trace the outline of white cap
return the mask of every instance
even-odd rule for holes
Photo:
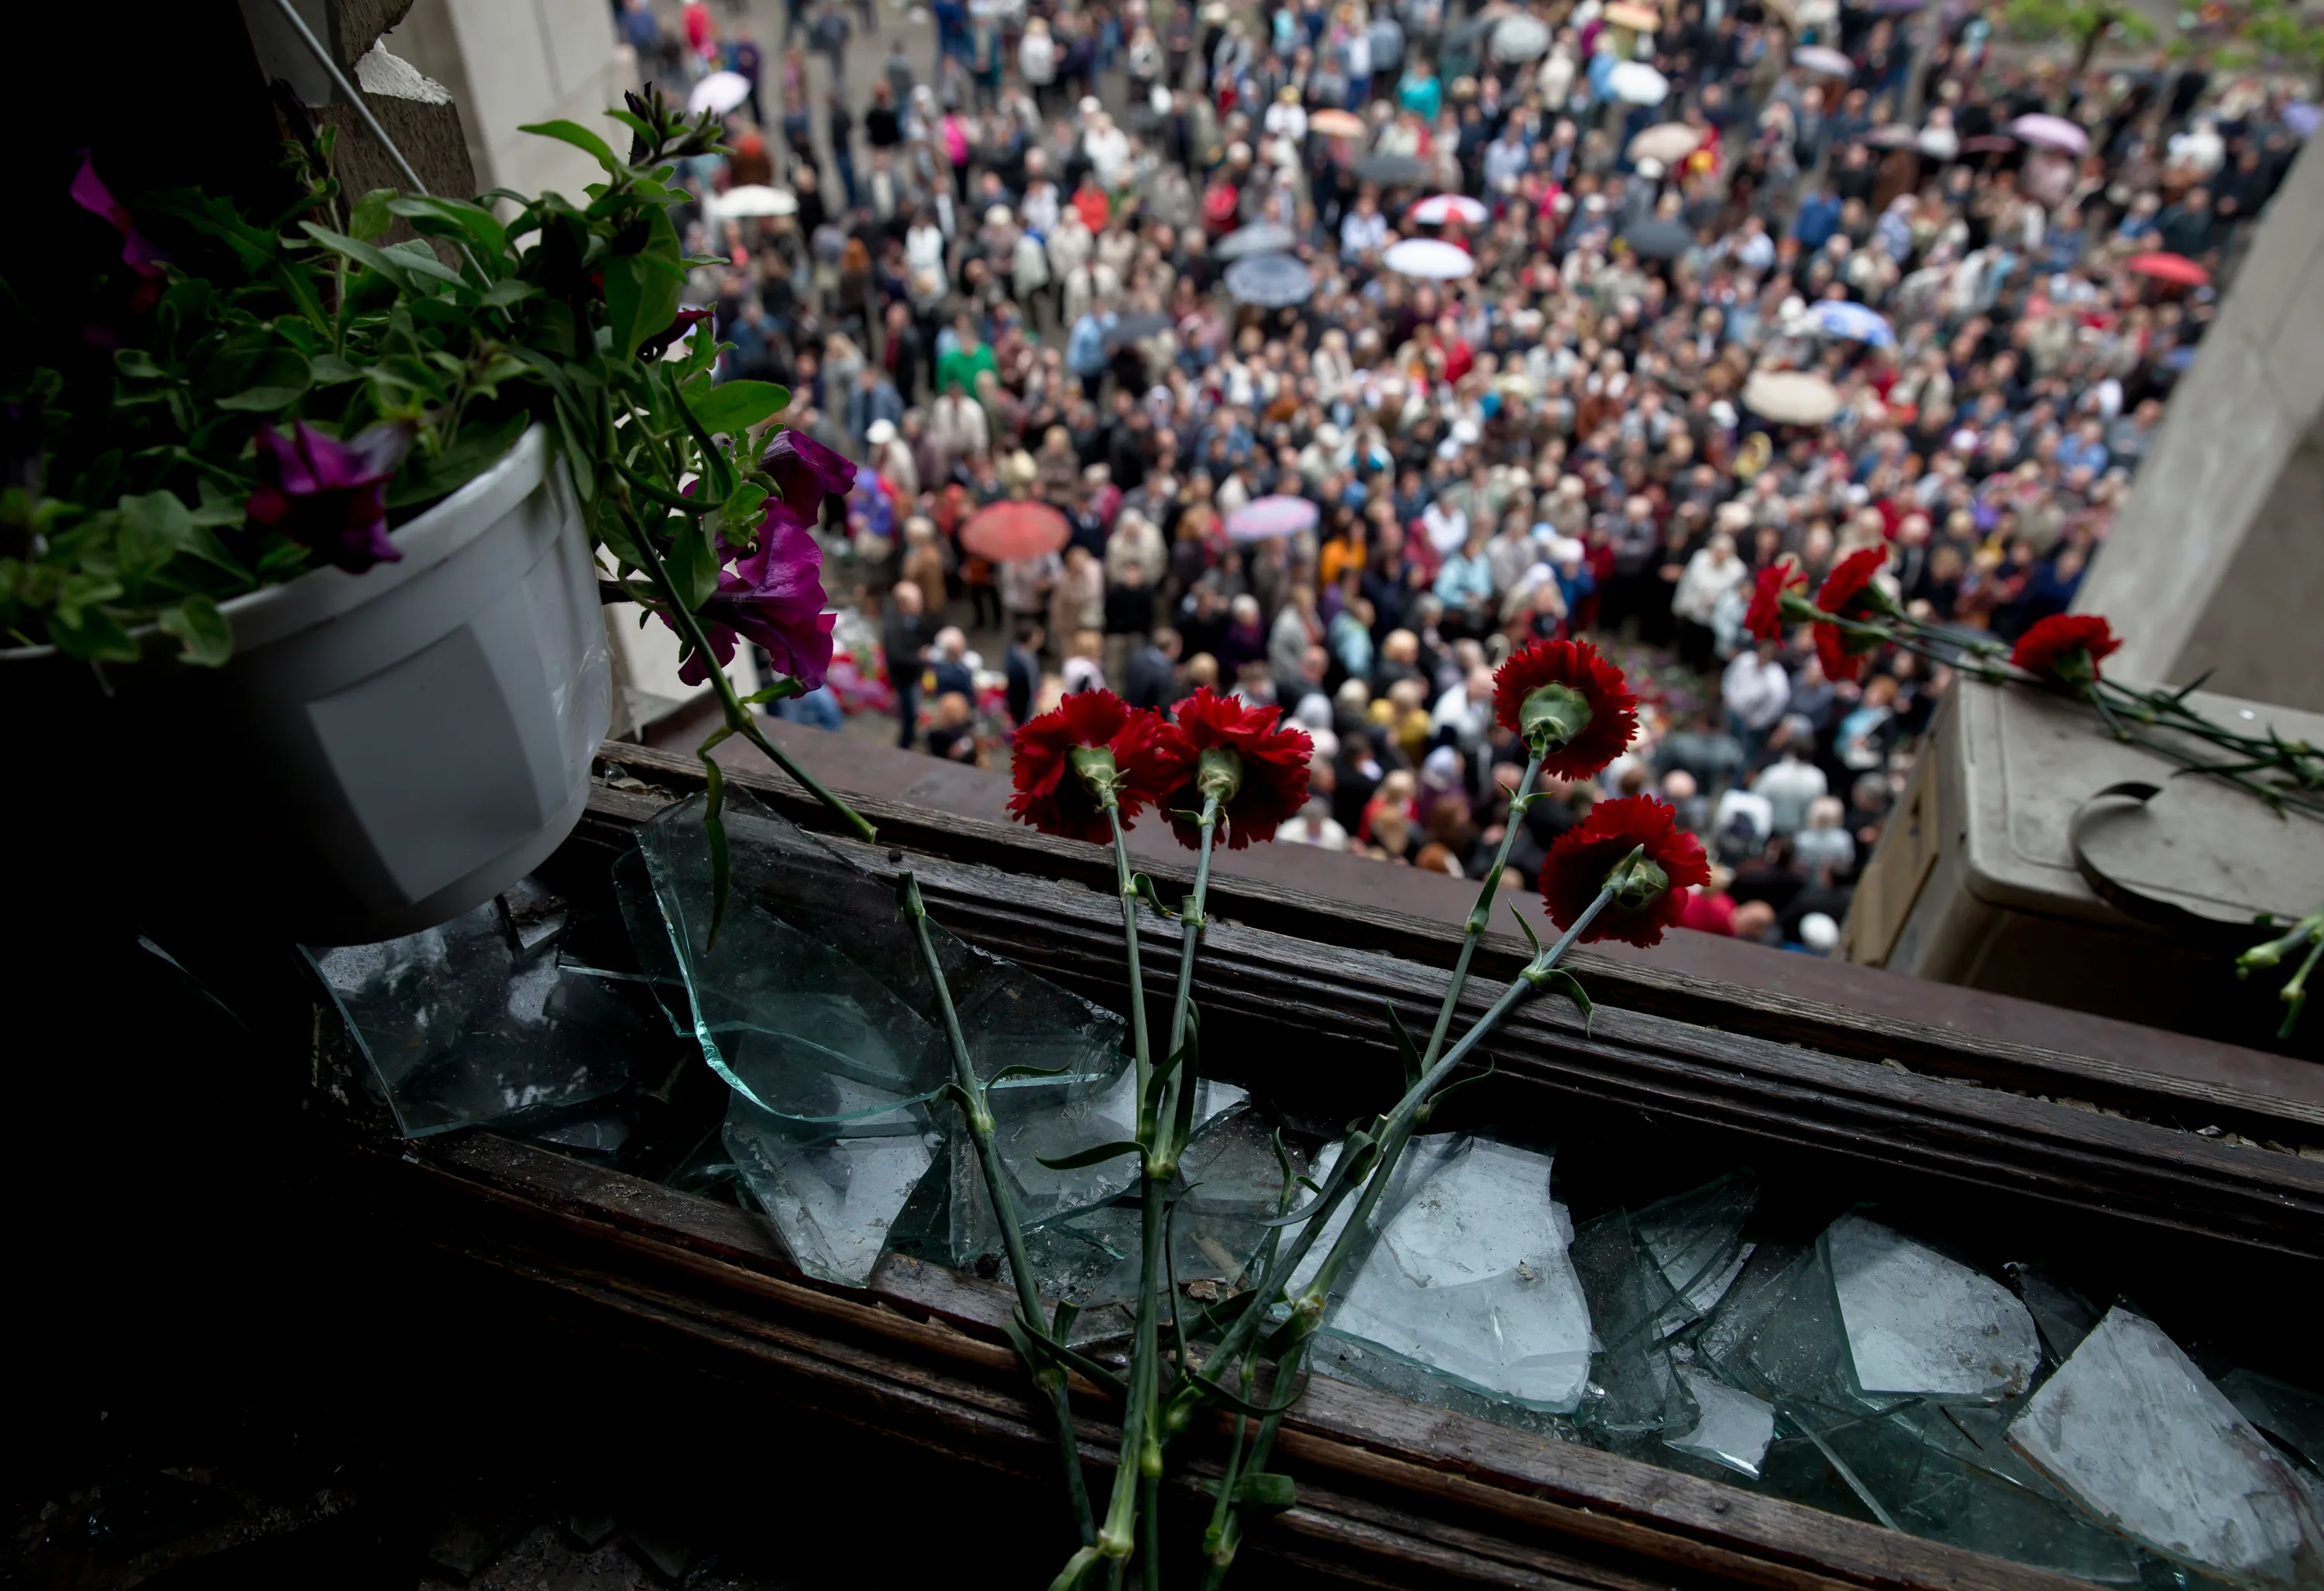
[[[999,226],[1010,225],[1013,218],[1010,208],[1005,205],[995,204],[987,209],[984,217],[984,224],[989,226]]]
[[[1828,914],[1812,911],[1802,917],[1799,927],[1802,943],[1812,951],[1821,953],[1829,953],[1837,946],[1840,936],[1839,926]]]
[[[896,427],[891,421],[883,418],[873,421],[867,428],[866,437],[869,444],[874,446],[883,446],[894,440],[897,435]]]

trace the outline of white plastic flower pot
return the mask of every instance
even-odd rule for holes
[[[141,834],[140,890],[258,919],[309,944],[367,943],[416,932],[483,904],[544,861],[576,824],[586,805],[592,757],[610,722],[610,667],[588,538],[567,474],[536,426],[496,465],[392,534],[402,558],[356,575],[327,567],[220,604],[235,630],[235,655],[217,672],[154,662],[107,672],[112,700],[69,712],[64,735],[101,766],[139,750],[143,775],[167,767],[171,823]],[[14,679],[86,687],[92,672],[42,647],[10,657],[37,666]]]
[[[263,782],[272,821],[263,842],[275,915],[307,943],[364,943],[419,931],[482,904],[538,866],[574,829],[586,805],[592,756],[610,724],[611,690],[606,644],[587,535],[565,468],[552,468],[546,430],[532,428],[500,463],[392,535],[402,558],[355,575],[329,567],[222,604],[235,630],[235,648],[212,698]]]

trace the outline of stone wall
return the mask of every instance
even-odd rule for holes
[[[2108,667],[2136,679],[2182,684],[2211,669],[2210,688],[2231,695],[2324,710],[2324,161],[2312,145],[2298,158],[2228,291],[2218,320],[2174,394],[2153,449],[2074,604],[2077,611],[2106,613],[2126,645]]]

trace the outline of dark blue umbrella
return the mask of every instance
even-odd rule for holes
[[[1237,301],[1266,308],[1280,308],[1305,302],[1314,293],[1314,280],[1309,269],[1289,254],[1275,253],[1251,257],[1235,262],[1225,274],[1225,286]]]

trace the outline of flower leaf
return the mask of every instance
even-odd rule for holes
[[[210,598],[196,593],[161,611],[156,619],[161,630],[180,640],[182,660],[198,667],[215,667],[223,665],[232,654],[234,638],[231,625]]]
[[[1420,1080],[1424,1071],[1418,1051],[1392,1002],[1383,1000],[1393,1036],[1403,1068],[1405,1083],[1407,1090]]]
[[[621,165],[605,142],[589,130],[569,120],[559,119],[542,123],[520,125],[519,131],[560,141],[588,153],[600,163],[609,174],[618,173]]]
[[[788,406],[790,395],[787,388],[773,382],[737,379],[712,387],[707,393],[686,400],[700,425],[710,433],[736,434],[772,418]]]
[[[1584,1022],[1585,1035],[1589,1035],[1594,1013],[1594,1005],[1579,979],[1571,972],[1561,969],[1552,970],[1543,985],[1545,989],[1564,993],[1580,1007]]]
[[[348,231],[358,241],[367,242],[384,234],[392,224],[393,215],[390,207],[397,198],[397,189],[379,189],[368,192],[350,208]]]
[[[689,610],[698,612],[718,587],[719,561],[706,520],[675,519],[669,522],[677,528],[665,562],[674,587]]]

